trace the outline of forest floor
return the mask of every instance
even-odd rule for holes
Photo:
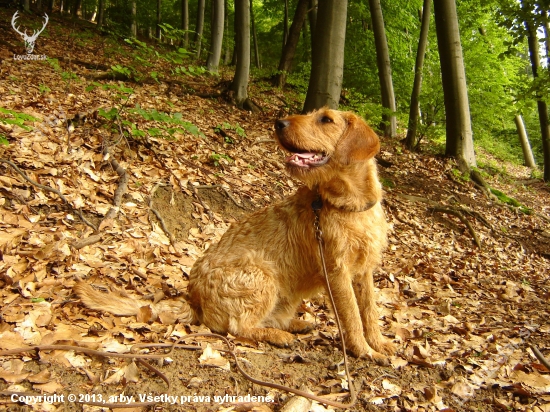
[[[189,67],[177,78],[162,69],[167,64],[160,59],[152,66],[156,73],[141,81],[97,80],[104,69],[118,64],[121,73],[138,50],[76,24],[58,21],[51,15],[48,30],[39,37],[36,52],[58,61],[15,61],[12,54],[22,54],[21,43],[9,24],[13,11],[0,9],[0,107],[14,112],[0,114],[0,132],[8,142],[0,149],[0,246],[0,410],[73,411],[109,410],[102,402],[141,402],[143,396],[178,395],[176,404],[163,397],[154,407],[133,405],[127,410],[276,411],[293,395],[251,383],[237,371],[221,340],[206,337],[194,340],[198,350],[176,349],[148,370],[140,361],[120,357],[136,344],[173,343],[190,333],[207,331],[205,327],[180,324],[177,313],[154,320],[147,311],[138,317],[118,317],[83,307],[71,290],[78,278],[102,288],[114,287],[159,300],[185,295],[189,269],[208,246],[218,241],[228,226],[246,214],[291,194],[299,184],[284,173],[283,154],[271,139],[274,120],[296,111],[301,104],[261,81],[250,86],[250,95],[263,109],[258,115],[239,110],[216,95],[231,77],[228,71],[218,77],[191,74]],[[482,170],[490,186],[517,200],[523,207],[510,206],[479,191],[473,183],[460,177],[452,160],[426,152],[408,153],[398,141],[382,140],[380,175],[386,191],[384,205],[391,230],[383,264],[376,274],[381,329],[399,348],[388,367],[379,366],[367,360],[349,359],[359,401],[351,410],[436,411],[550,411],[550,372],[532,355],[531,345],[550,358],[550,186],[531,178],[529,169],[502,163],[478,151],[486,166]],[[342,372],[338,333],[324,295],[303,303],[298,315],[317,324],[313,332],[297,336],[295,345],[285,350],[232,337],[238,357],[248,373],[258,378],[296,388],[304,387],[334,400],[346,400],[348,382]],[[24,406],[21,396],[58,395],[52,404],[39,399]],[[300,410],[326,410],[315,403]],[[109,357],[91,354],[90,349],[113,354]],[[5,160],[16,165],[29,181]],[[76,351],[58,345],[79,346]]]

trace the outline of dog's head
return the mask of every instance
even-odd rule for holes
[[[379,151],[380,147],[378,136],[360,117],[350,112],[344,112],[323,108],[305,115],[296,115],[275,121],[275,136],[281,147],[291,155],[286,158],[286,166],[291,174],[308,184],[317,184],[337,169],[370,159]]]

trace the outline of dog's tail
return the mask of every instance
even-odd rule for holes
[[[121,290],[116,290],[109,293],[99,292],[85,282],[77,282],[73,290],[79,297],[86,307],[91,309],[108,312],[120,316],[131,316],[138,315],[142,307],[150,307],[152,311],[152,319],[156,319],[163,312],[169,312],[177,314],[178,320],[183,323],[193,323],[197,322],[197,316],[186,300],[162,300],[156,303],[138,298],[137,296],[132,296]]]

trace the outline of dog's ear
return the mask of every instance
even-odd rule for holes
[[[375,132],[367,125],[363,119],[356,115],[351,113],[345,113],[344,116],[347,121],[347,128],[337,145],[335,153],[340,163],[345,164],[369,159],[376,155],[380,149],[380,144],[379,139]]]

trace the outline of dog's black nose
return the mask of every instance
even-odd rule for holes
[[[275,126],[276,130],[282,130],[289,126],[290,125],[290,121],[288,120],[280,119],[275,122]]]

